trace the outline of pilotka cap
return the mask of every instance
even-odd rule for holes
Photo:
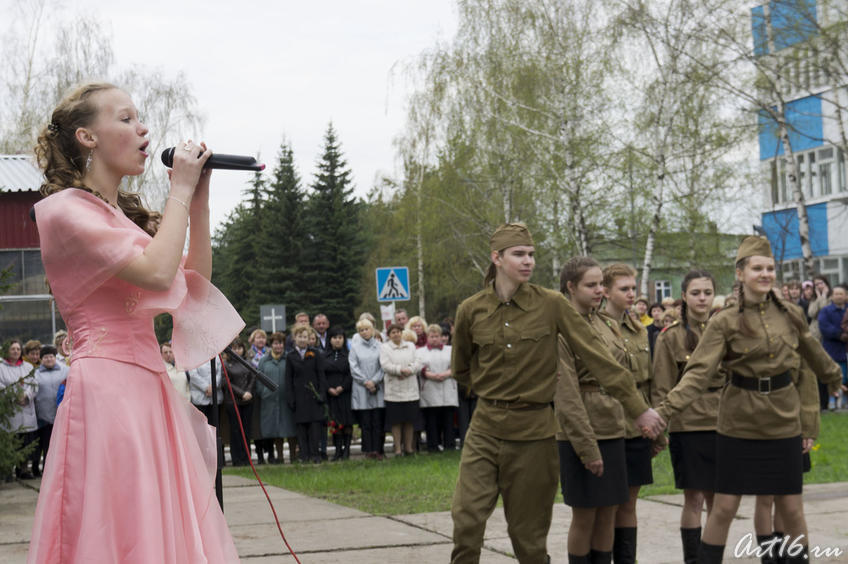
[[[766,237],[752,235],[745,238],[740,245],[737,253],[736,260],[737,264],[741,260],[753,256],[761,256],[773,258],[773,256],[770,244]]]
[[[498,227],[490,239],[490,250],[498,252],[510,247],[519,246],[535,246],[530,232],[523,223],[508,223]]]

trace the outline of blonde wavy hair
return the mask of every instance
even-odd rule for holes
[[[40,131],[34,151],[38,164],[44,170],[45,181],[39,190],[44,197],[68,188],[77,188],[88,192],[106,201],[102,194],[84,184],[85,164],[88,154],[84,152],[75,135],[77,128],[90,126],[96,118],[100,108],[92,98],[94,94],[113,89],[119,89],[115,85],[103,82],[92,82],[78,86],[67,93],[54,110],[50,122]],[[144,207],[138,194],[118,190],[118,206],[127,217],[152,236],[158,227],[158,221],[151,221],[152,212]]]

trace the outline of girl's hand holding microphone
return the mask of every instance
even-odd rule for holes
[[[190,139],[178,146],[173,155],[173,166],[168,172],[171,183],[169,198],[175,200],[186,208],[187,213],[191,208],[208,209],[209,185],[211,170],[202,168],[213,152],[202,141],[200,145],[195,145]]]

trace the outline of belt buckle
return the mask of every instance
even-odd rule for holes
[[[771,381],[771,377],[759,377],[758,380],[758,392],[763,395],[768,395],[772,390]],[[764,383],[766,384],[764,387]]]

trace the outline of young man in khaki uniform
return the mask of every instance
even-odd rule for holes
[[[499,227],[490,239],[491,260],[485,289],[464,301],[457,310],[452,356],[452,370],[457,381],[480,396],[463,448],[459,476],[452,506],[454,533],[453,563],[478,563],[486,522],[496,504],[498,495],[502,495],[509,533],[516,556],[522,564],[547,563],[546,538],[550,525],[557,480],[556,423],[552,407],[557,377],[557,335],[562,335],[570,346],[598,375],[604,375],[604,387],[622,390],[620,399],[626,411],[648,435],[657,436],[664,426],[631,383],[629,372],[614,361],[599,338],[560,293],[527,283],[535,266],[533,240],[524,224],[509,224]]]

